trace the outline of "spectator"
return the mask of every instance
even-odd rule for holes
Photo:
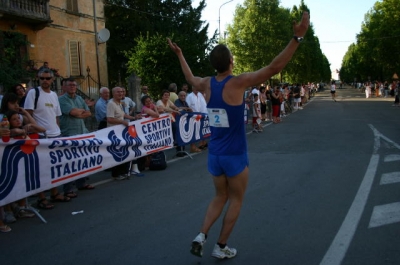
[[[264,121],[265,121],[266,117],[266,113],[267,107],[266,103],[267,99],[266,92],[266,88],[265,86],[261,86],[260,88],[260,92],[259,96],[260,98],[261,120]]]
[[[44,62],[42,66],[38,69],[38,73],[39,73],[43,70],[45,70],[45,69],[53,72],[53,75],[58,77],[60,76],[58,72],[58,69],[52,68],[51,69],[48,62]]]
[[[127,89],[123,88],[123,94],[121,102],[124,109],[125,114],[127,114],[131,116],[134,115],[135,111],[136,103],[130,98],[126,96],[126,90]]]
[[[385,81],[383,85],[384,90],[384,94],[385,96],[383,97],[387,98],[389,94],[389,85],[387,81]]]
[[[30,132],[36,128],[36,122],[28,112],[24,108],[19,107],[18,102],[19,99],[17,95],[13,93],[7,93],[3,98],[0,110],[0,120],[2,120],[4,114],[8,117],[10,128],[10,133],[12,137],[17,138],[25,138],[26,132]],[[7,223],[11,223],[16,221],[13,211],[16,213],[17,217],[25,218],[34,216],[34,214],[30,213],[25,210],[26,206],[26,199],[22,199],[17,201],[18,208],[12,209],[11,204],[5,206],[5,217]],[[17,125],[14,123],[12,123],[12,119],[11,115],[17,113],[18,113],[18,121],[20,121],[22,125]],[[15,116],[14,119],[17,119]]]
[[[2,218],[0,218],[0,232],[10,232],[11,230],[11,228],[3,222]],[[5,136],[10,135],[10,130],[8,129],[2,128],[0,125],[0,136]],[[0,207],[0,217],[4,216],[3,215],[4,210],[3,207]]]
[[[281,92],[278,86],[276,86],[273,93],[271,93],[272,112],[273,123],[278,123],[281,121],[280,116],[281,95]]]
[[[50,89],[54,76],[53,72],[46,68],[38,72],[40,86],[38,88],[39,95],[38,96],[37,105],[35,108],[35,103],[36,89],[31,89],[26,96],[25,104],[25,108],[31,115],[38,125],[44,127],[46,130],[46,134],[48,138],[56,138],[61,136],[61,133],[59,125],[59,116],[61,116],[61,111],[57,95],[52,91]],[[51,197],[53,202],[69,202],[70,198],[59,193],[57,188],[51,188]],[[44,191],[38,194],[39,199],[37,204],[40,209],[52,209],[54,206],[49,204],[45,196]],[[46,137],[43,134],[42,137]]]
[[[123,88],[123,95],[121,101],[125,114],[129,116],[135,116],[135,119],[140,119],[142,115],[135,115],[135,110],[136,104],[133,100],[128,97],[126,97],[126,90],[127,89]],[[130,162],[130,164],[129,168],[130,172],[129,173],[135,176],[139,177],[143,177],[145,175],[140,172],[140,171],[138,167],[138,163],[136,159]],[[124,119],[129,122],[130,121],[129,117]]]
[[[179,110],[170,99],[170,93],[168,90],[164,90],[162,93],[161,99],[157,101],[156,105],[158,109],[159,113],[170,113],[179,114]]]
[[[59,97],[59,101],[62,114],[60,119],[60,123],[61,133],[63,137],[75,136],[76,135],[85,134],[89,132],[85,125],[84,119],[89,117],[92,115],[88,107],[83,98],[76,94],[77,89],[77,85],[76,81],[72,78],[62,80],[65,86],[65,93]],[[90,190],[94,189],[94,185],[86,184],[86,178],[80,178],[75,181],[76,188],[79,190]],[[74,198],[78,195],[73,191],[72,186],[72,182],[63,185],[64,196],[69,196],[67,197]]]
[[[258,97],[259,97],[257,93],[253,94],[253,99],[252,114],[252,118],[253,132],[261,132],[263,131],[261,125],[260,127],[261,121],[261,110],[259,101]]]
[[[269,85],[267,85],[265,93],[266,95],[266,121],[272,121],[272,106],[271,97],[272,99],[271,93],[272,95],[271,86]]]
[[[98,128],[98,130],[102,129],[107,127],[107,120],[106,116],[107,110],[107,104],[109,101],[110,96],[110,92],[108,88],[107,87],[104,87],[100,88],[100,97],[98,101],[96,102],[95,107],[95,117],[98,123],[99,123]]]
[[[370,82],[366,82],[365,88],[365,92],[366,98],[370,98],[371,96],[371,91],[372,93],[371,88]]]
[[[185,93],[187,94],[189,89],[188,84],[184,83],[183,85],[182,83],[181,91],[187,92]]]
[[[191,109],[186,101],[186,97],[187,95],[185,91],[180,91],[178,94],[178,98],[174,103],[176,107],[178,107],[179,110],[187,111],[188,112],[192,112],[193,110]]]
[[[205,99],[202,93],[200,93],[196,87],[192,86],[192,93],[191,93],[186,97],[186,101],[188,105],[194,112],[198,112],[208,114],[206,103]],[[199,144],[198,148],[195,143],[192,143],[191,146],[190,152],[193,153],[201,152],[203,148],[204,150],[208,145],[206,141],[202,140]]]
[[[149,91],[148,86],[144,85],[143,87],[142,85],[141,92],[141,98],[146,95],[149,96]]]
[[[15,84],[17,85],[14,85],[12,92],[17,95],[19,99],[18,102],[20,106],[24,106],[24,104],[26,96],[25,88],[20,84]]]
[[[123,88],[119,87],[113,87],[112,92],[113,97],[107,104],[107,110],[106,114],[107,120],[107,126],[110,127],[116,125],[120,125],[129,126],[129,122],[125,119],[134,120],[136,118],[129,115],[124,112],[121,100],[123,96]],[[123,180],[129,177],[128,168],[130,162],[126,162],[121,164],[114,166],[111,170],[112,177],[116,180]]]
[[[44,62],[42,66],[38,69],[38,73],[39,72],[45,69],[50,70],[49,63],[48,62]]]
[[[143,106],[141,111],[142,117],[147,117],[158,118],[159,116],[158,108],[156,107],[150,97],[151,96],[146,95],[142,97],[141,102]]]
[[[188,105],[186,101],[186,92],[184,91],[180,91],[178,95],[178,99],[174,102],[176,107],[181,111],[188,112],[192,112],[192,110]],[[176,156],[181,157],[185,156],[186,154],[185,150],[185,146],[177,146],[176,149]]]
[[[177,85],[175,83],[171,83],[169,86],[168,91],[169,89],[170,95],[170,101],[174,103],[178,98],[177,91]]]

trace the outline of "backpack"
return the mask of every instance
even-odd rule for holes
[[[38,108],[37,107],[38,98],[40,93],[39,89],[37,88],[39,87],[34,87],[35,93],[34,105],[34,109]],[[26,95],[23,99],[23,101],[21,100],[20,104],[23,108],[24,107],[25,101],[25,99]]]
[[[34,87],[35,91],[35,96],[34,105],[34,109],[38,108],[37,107],[38,98],[40,93],[38,87]]]
[[[167,168],[166,156],[164,152],[162,151],[161,151],[151,155],[150,160],[149,169],[152,170],[163,170]]]

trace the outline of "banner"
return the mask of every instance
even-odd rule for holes
[[[164,115],[156,119],[149,118],[131,122],[128,127],[120,125],[109,127],[92,133],[68,137],[32,140],[22,140],[12,139],[7,143],[0,141],[1,166],[0,177],[0,206],[4,205],[40,192],[104,170],[114,166],[146,155],[173,147],[172,123],[169,115]]]
[[[182,146],[202,140],[210,136],[211,134],[208,115],[204,113],[192,112],[187,112],[183,114],[175,116],[176,121],[175,123],[177,134],[176,140],[178,145]]]

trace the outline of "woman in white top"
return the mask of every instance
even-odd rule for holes
[[[179,108],[175,106],[173,102],[171,101],[170,100],[170,93],[168,90],[164,90],[162,93],[162,95],[161,99],[157,101],[156,105],[159,113],[175,113],[179,114]]]
[[[365,88],[365,90],[366,98],[370,98],[371,96],[371,87],[369,82],[367,82]]]

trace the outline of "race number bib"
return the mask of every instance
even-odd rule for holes
[[[229,127],[228,115],[227,114],[226,110],[224,109],[208,108],[208,113],[210,126],[217,127],[221,127],[219,128],[225,127],[225,128]]]

